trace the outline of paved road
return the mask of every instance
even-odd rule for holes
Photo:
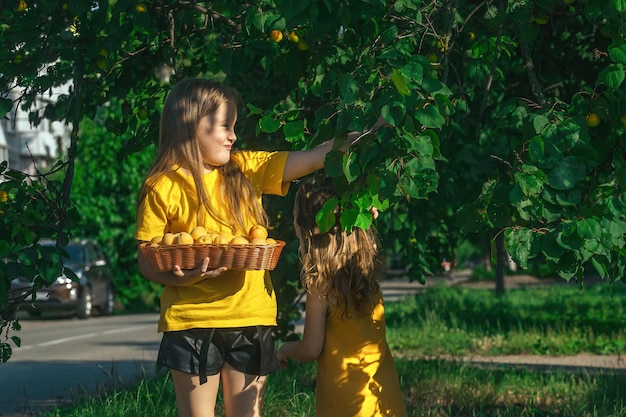
[[[71,318],[21,319],[22,331],[15,333],[22,339],[22,347],[14,349],[12,358],[6,363],[0,364],[0,417],[30,416],[37,413],[70,403],[83,396],[97,393],[99,389],[115,384],[119,387],[131,383],[145,371],[154,374],[156,353],[160,339],[156,329],[158,314],[142,314],[105,317],[95,317],[85,320]]]

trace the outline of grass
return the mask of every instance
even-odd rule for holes
[[[573,371],[559,368],[535,369],[502,365],[478,366],[460,360],[462,355],[531,354],[568,355],[586,352],[602,354],[624,352],[626,317],[623,310],[626,288],[617,288],[610,296],[605,286],[586,287],[582,293],[574,286],[509,291],[504,299],[496,299],[489,290],[453,288],[433,288],[399,302],[387,303],[386,310],[389,342],[394,352],[409,416],[457,417],[514,417],[518,416],[565,417],[626,417],[626,375],[617,371]],[[169,375],[154,378],[146,376],[134,387],[115,390],[96,398],[87,398],[71,408],[58,409],[44,417],[177,416],[174,396]],[[293,364],[288,369],[279,371],[269,377],[264,416],[315,416],[315,363]]]
[[[433,288],[406,299],[401,303],[389,304],[386,309],[389,342],[393,349],[407,355],[506,355],[515,354],[572,355],[580,353],[607,354],[626,352],[626,285],[616,286],[611,295],[606,285],[595,285],[581,290],[574,285],[532,289],[510,290],[501,298],[495,298],[491,290],[462,288]]]

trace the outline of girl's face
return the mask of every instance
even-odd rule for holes
[[[230,154],[233,145],[237,138],[234,129],[237,118],[237,110],[235,105],[224,101],[219,107],[216,112],[212,115],[202,118],[198,126],[197,138],[200,148],[201,153],[205,163],[215,167],[225,165],[230,159]]]

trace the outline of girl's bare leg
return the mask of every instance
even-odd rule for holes
[[[199,375],[195,375],[173,370],[171,372],[174,387],[178,409],[179,417],[214,417],[217,394],[219,388],[220,378],[220,374],[208,376],[208,381],[204,384],[200,385],[200,380]]]
[[[246,374],[236,370],[226,363],[222,370],[223,393],[225,410],[226,417],[260,417],[261,415],[266,384],[266,376],[261,376]]]

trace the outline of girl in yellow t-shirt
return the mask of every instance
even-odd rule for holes
[[[287,358],[303,361],[317,360],[316,401],[316,415],[326,417],[407,417],[396,367],[387,342],[382,295],[377,281],[382,263],[376,235],[372,227],[367,230],[355,228],[350,232],[343,231],[337,214],[335,224],[328,232],[322,233],[316,223],[316,214],[328,200],[336,196],[329,185],[317,187],[305,181],[297,192],[294,213],[294,225],[300,244],[299,252],[302,263],[302,282],[307,291],[305,323],[302,340],[287,343],[279,347],[277,357],[282,367],[287,366]]]
[[[323,167],[324,156],[332,149],[332,142],[327,142],[307,151],[275,152],[234,151],[238,95],[223,84],[201,79],[184,79],[173,87],[165,102],[161,118],[158,154],[141,189],[138,203],[136,239],[140,242],[149,241],[156,236],[190,230],[199,225],[209,230],[243,236],[255,224],[267,225],[267,219],[261,203],[262,193],[286,195],[290,182]],[[268,272],[231,270],[224,268],[208,269],[209,258],[192,270],[183,270],[176,265],[173,271],[155,272],[144,257],[138,252],[139,267],[144,277],[164,286],[158,331],[163,333],[157,364],[170,368],[180,416],[213,416],[217,393],[221,380],[226,417],[260,416],[266,375],[278,368],[270,326],[276,326],[276,298]]]

